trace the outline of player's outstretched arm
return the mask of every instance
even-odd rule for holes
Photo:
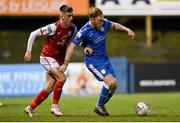
[[[24,57],[24,61],[27,62],[31,60],[31,54],[32,48],[34,41],[37,36],[41,35],[40,29],[38,29],[32,32],[31,33],[28,40],[26,52]]]
[[[63,72],[65,72],[68,66],[70,60],[73,54],[74,50],[77,45],[73,43],[71,43],[68,48],[66,53],[65,60],[63,64],[63,65],[60,66],[59,70]]]
[[[126,31],[127,32],[129,37],[131,38],[129,39],[134,39],[135,37],[135,33],[130,29],[118,23],[114,22],[112,24],[112,28],[113,28],[118,31]]]

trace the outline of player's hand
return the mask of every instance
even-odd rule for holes
[[[64,72],[66,71],[68,65],[66,64],[62,64],[59,69],[59,71]]]
[[[127,30],[129,36],[131,40],[135,38],[135,33],[130,29]]]
[[[31,52],[27,51],[26,52],[24,58],[25,63],[26,62],[29,62],[31,59]]]
[[[61,72],[65,72],[68,66],[68,64],[69,62],[65,60],[63,64],[61,65],[59,69]]]
[[[84,53],[88,55],[92,55],[93,51],[93,49],[89,47],[85,47],[84,49]]]

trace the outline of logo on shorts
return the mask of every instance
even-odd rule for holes
[[[105,74],[106,72],[103,68],[101,71],[102,74]]]

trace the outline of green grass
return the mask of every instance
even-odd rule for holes
[[[92,111],[98,97],[97,96],[77,97],[72,97],[68,96],[62,97],[60,104],[63,112],[65,116],[59,117],[54,117],[50,112],[51,100],[51,96],[35,110],[36,115],[32,119],[26,116],[23,111],[26,106],[33,99],[31,98],[24,97],[18,98],[1,98],[0,101],[4,104],[0,108],[0,122],[5,122],[7,121],[12,122],[16,121],[17,122],[36,122],[34,121],[43,122],[62,122],[60,121],[67,122],[101,122],[108,122],[137,121],[165,121],[169,122],[172,121],[180,121],[180,93],[150,93],[152,94],[146,93],[148,94],[123,94],[115,95],[106,107],[110,113],[110,117],[99,117]],[[149,116],[142,117],[136,116],[134,109],[135,104],[140,101],[144,101],[148,102],[151,106],[151,110]]]

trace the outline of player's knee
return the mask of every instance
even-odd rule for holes
[[[115,90],[117,87],[117,82],[116,78],[112,78],[114,79],[111,79],[109,87],[110,89]]]
[[[109,90],[116,90],[117,86],[117,85],[118,84],[114,83],[112,84],[111,84],[109,88],[111,89]]]
[[[66,76],[61,76],[56,79],[60,81],[63,83],[65,83],[66,79]]]
[[[64,84],[66,80],[66,76],[62,76],[62,80],[61,80]]]

